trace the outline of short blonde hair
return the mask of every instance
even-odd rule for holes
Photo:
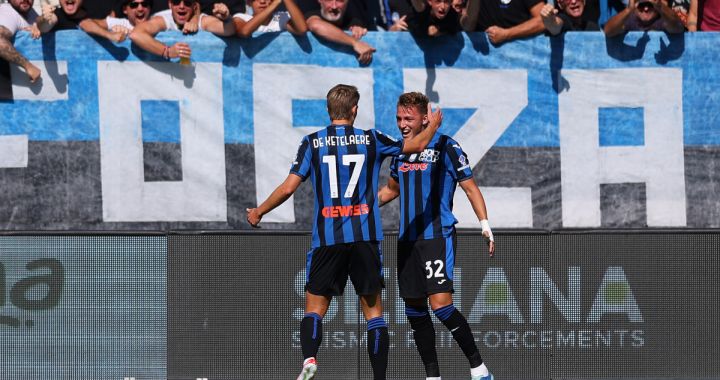
[[[356,87],[350,85],[338,84],[331,89],[327,94],[327,109],[331,120],[351,119],[353,116],[352,108],[358,105],[360,95]]]

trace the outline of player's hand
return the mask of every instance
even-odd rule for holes
[[[488,245],[488,251],[491,258],[494,257],[495,248],[495,244],[493,234],[487,219],[481,219],[480,223],[482,230],[482,234],[485,240]]]
[[[260,214],[257,210],[257,208],[248,208],[246,209],[247,215],[247,220],[250,225],[255,228],[260,228],[258,225],[263,217]]]
[[[432,127],[433,128],[438,128],[441,124],[443,119],[443,115],[442,111],[440,107],[436,107],[436,109],[433,113],[431,105],[428,102],[427,110],[428,122],[428,126]]]
[[[490,240],[490,233],[487,231],[483,231],[483,236],[485,240],[488,245],[488,249],[489,255],[492,259],[494,257],[495,251],[495,242],[492,240]]]

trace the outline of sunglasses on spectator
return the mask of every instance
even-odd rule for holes
[[[185,6],[193,6],[196,2],[196,0],[171,0],[171,3],[176,6],[180,5],[181,2],[185,4]]]
[[[131,2],[127,4],[131,9],[135,9],[141,6],[144,8],[150,8],[147,2]]]

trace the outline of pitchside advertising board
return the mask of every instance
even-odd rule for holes
[[[298,329],[303,314],[306,253],[311,238],[306,233],[213,235],[173,234],[166,236],[0,236],[0,371],[3,379],[254,379],[282,379],[295,377],[302,360]],[[459,233],[455,278],[455,305],[466,315],[485,361],[499,379],[720,379],[720,350],[717,343],[720,313],[720,236],[715,231],[703,232],[521,232],[497,234],[497,257],[490,259],[479,233]],[[335,298],[324,320],[318,379],[371,379],[366,353],[365,324],[351,286],[343,297]],[[391,340],[389,379],[422,379],[424,375],[397,292],[395,239],[389,235],[383,243],[386,286],[383,296]],[[438,353],[444,379],[467,379],[467,362],[443,325],[435,320]]]
[[[551,39],[544,36],[497,46],[489,44],[484,34],[463,34],[430,40],[415,40],[406,33],[371,33],[363,38],[378,49],[370,66],[359,66],[352,50],[316,40],[311,34],[298,38],[285,34],[267,34],[247,40],[217,38],[204,32],[192,37],[162,33],[163,42],[188,41],[193,49],[193,64],[185,66],[153,57],[126,43],[117,45],[74,31],[63,31],[34,42],[25,33],[17,37],[17,47],[43,70],[43,82],[32,85],[18,68],[12,65],[12,100],[0,103],[0,183],[5,201],[0,202],[0,221],[6,229],[100,229],[104,230],[227,229],[246,228],[244,209],[264,199],[286,176],[302,136],[328,124],[324,99],[329,88],[338,83],[356,84],[361,94],[357,127],[374,128],[399,138],[394,120],[396,97],[404,91],[424,91],[445,113],[442,132],[459,141],[491,207],[495,227],[555,229],[561,227],[720,227],[720,173],[714,169],[720,165],[720,100],[713,95],[720,86],[718,35],[711,33],[668,35],[635,33],[609,40],[601,33],[571,33]],[[273,228],[310,230],[312,203],[295,197],[264,218]],[[462,193],[455,200],[457,216],[462,226],[477,227],[477,220]]]
[[[166,379],[166,274],[167,242],[165,236],[139,236],[0,236],[0,378],[11,380],[88,379],[122,379],[129,376],[138,379]]]
[[[720,242],[716,233],[519,233],[498,235],[498,254],[491,260],[480,235],[467,233],[458,238],[455,304],[468,319],[484,359],[499,379],[701,379],[720,378],[720,352],[716,343],[720,310],[718,279]],[[308,235],[246,235],[242,236],[171,236],[169,240],[168,279],[168,377],[182,379],[233,379],[237,378],[276,379],[293,377],[303,361],[299,341],[299,323],[303,315],[303,291]],[[349,285],[344,296],[333,301],[323,323],[323,342],[320,350],[318,379],[371,379],[371,372],[366,352],[365,325],[359,309],[357,298]],[[402,302],[397,296],[395,239],[389,236],[383,244],[386,270],[385,311],[391,338],[389,379],[416,379],[425,376],[411,337]],[[468,364],[443,325],[435,321],[438,351],[444,379],[468,379]]]

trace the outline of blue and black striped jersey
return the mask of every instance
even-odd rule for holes
[[[315,196],[314,226],[312,241],[313,248],[357,241],[379,241],[383,239],[382,225],[376,200],[379,173],[382,162],[387,156],[397,156],[402,153],[403,141],[397,141],[374,129],[364,130],[345,125],[331,126],[308,135],[303,138],[290,171],[304,179],[311,178]]]
[[[391,166],[391,176],[399,183],[400,191],[400,233],[399,240],[408,241],[431,239],[450,236],[457,221],[452,212],[453,198],[457,183],[472,177],[472,169],[465,154],[458,143],[447,135],[436,134],[426,149],[422,153],[407,155],[401,155],[393,159]]]

